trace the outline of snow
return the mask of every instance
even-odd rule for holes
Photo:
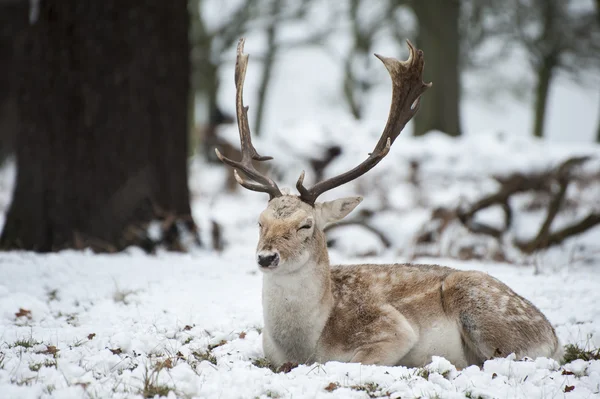
[[[152,257],[135,247],[116,255],[96,255],[88,251],[67,251],[43,255],[26,252],[0,252],[0,398],[136,398],[153,395],[148,386],[169,387],[162,393],[171,398],[466,398],[600,398],[600,361],[576,360],[563,366],[550,359],[495,359],[461,370],[436,355],[423,368],[385,367],[332,363],[299,366],[286,373],[277,373],[264,366],[262,344],[261,276],[254,263],[254,249],[258,238],[257,217],[266,204],[265,195],[244,191],[225,193],[226,169],[195,159],[189,164],[193,216],[200,228],[205,248],[194,248],[187,254],[160,252]],[[571,156],[590,155],[594,158],[581,169],[591,174],[600,169],[600,146],[590,144],[598,118],[599,93],[595,80],[581,88],[561,77],[550,93],[547,125],[549,141],[528,138],[532,123],[531,98],[523,95],[533,82],[524,57],[518,53],[483,71],[465,74],[462,121],[466,135],[454,140],[436,131],[418,140],[409,136],[411,126],[397,139],[389,155],[366,177],[324,195],[324,200],[353,195],[366,197],[356,212],[372,212],[370,224],[386,235],[392,245],[387,249],[375,234],[355,225],[333,229],[327,236],[335,242],[329,253],[333,263],[400,262],[437,263],[465,270],[480,270],[492,274],[539,307],[553,324],[562,342],[590,349],[600,347],[600,226],[566,242],[562,245],[530,256],[522,256],[509,244],[511,237],[532,238],[545,212],[525,210],[533,199],[528,193],[513,199],[514,222],[504,242],[498,243],[468,233],[459,225],[453,223],[425,253],[415,243],[417,235],[429,224],[433,209],[468,204],[499,188],[493,175],[548,170]],[[342,29],[319,46],[295,48],[281,52],[276,60],[266,106],[263,135],[253,141],[261,154],[276,157],[271,163],[279,185],[293,188],[301,170],[307,170],[306,184],[314,183],[309,158],[318,157],[330,146],[338,145],[343,153],[325,170],[328,177],[349,169],[365,158],[374,146],[387,118],[391,90],[387,73],[374,57],[358,74],[374,84],[372,92],[362,100],[366,111],[363,121],[352,121],[341,97],[342,63],[350,47],[347,22],[341,20]],[[252,126],[265,37],[259,28],[247,34],[246,52],[251,55],[244,94]],[[290,24],[281,30],[281,41],[295,40],[329,25],[342,12],[335,2],[318,2],[304,24]],[[600,208],[600,182],[595,179],[586,187],[570,187],[566,198],[578,204],[577,210],[559,215],[552,228],[564,226]],[[240,0],[203,1],[201,7],[208,30],[219,29],[240,5]],[[234,115],[233,51],[223,55],[219,104]],[[0,228],[4,223],[15,175],[13,162],[0,168]],[[400,46],[384,31],[375,38],[374,50],[384,55],[406,55],[406,48]],[[492,207],[477,215],[477,221],[501,227],[504,215]],[[219,253],[211,251],[211,224],[220,224],[225,249]],[[237,129],[235,125],[222,127],[220,136],[237,146]],[[463,247],[472,245],[481,260],[457,260]],[[409,33],[417,26],[410,12],[397,15]],[[504,249],[511,264],[494,262],[489,254]],[[417,185],[411,183],[411,162],[418,164]],[[38,0],[31,0],[31,23],[37,18]],[[160,234],[156,224],[150,224],[149,234],[156,239]],[[519,88],[519,101],[508,93],[505,87]]]
[[[384,367],[337,363],[301,365],[284,374],[257,365],[264,356],[261,343],[261,276],[253,261],[257,237],[256,219],[266,203],[264,195],[245,191],[223,193],[225,169],[196,160],[190,164],[193,214],[203,233],[203,242],[210,246],[210,224],[214,222],[221,224],[225,248],[220,254],[199,247],[186,254],[161,252],[151,257],[136,247],[115,255],[95,255],[88,251],[67,251],[43,255],[26,252],[0,252],[0,398],[133,398],[142,396],[145,385],[168,387],[169,398],[319,398],[416,397],[549,398],[557,397],[588,398],[600,395],[600,361],[577,360],[563,366],[550,359],[493,359],[480,368],[473,366],[459,371],[444,358],[434,357],[424,368]],[[414,238],[434,207],[473,199],[496,189],[491,174],[505,175],[515,171],[543,170],[573,155],[600,155],[598,146],[554,144],[513,136],[481,135],[452,140],[437,133],[418,139],[401,135],[386,159],[365,178],[331,192],[328,198],[359,193],[367,197],[359,209],[376,211],[372,223],[389,236],[392,246],[386,249],[374,234],[354,225],[331,230],[330,236],[336,243],[329,252],[334,263],[379,262],[402,262],[412,259]],[[517,264],[447,258],[453,253],[439,249],[446,258],[417,257],[416,262],[442,264],[461,269],[481,270],[495,276],[540,308],[553,324],[562,342],[589,348],[600,348],[600,280],[598,252],[600,229],[596,228],[554,249],[523,259]],[[311,123],[293,128],[315,147],[339,143],[344,153],[325,171],[329,176],[355,164],[374,144],[377,134],[366,126],[345,121],[343,130],[352,134],[353,140],[345,140],[335,127]],[[274,164],[286,185],[292,187],[301,167],[309,170],[305,157],[309,147],[286,139],[262,142],[259,151],[276,156]],[[599,207],[596,185],[571,194],[580,199],[582,210]],[[0,174],[2,208],[5,212],[15,168],[9,164]],[[420,161],[421,202],[409,182],[408,160]],[[455,226],[442,246],[451,247],[456,241],[477,242]],[[536,219],[528,213],[518,213],[525,221],[516,225],[514,234],[530,234],[527,224]],[[481,217],[491,223],[501,218],[492,210]],[[329,129],[332,133],[325,142],[317,137]],[[598,169],[597,159],[585,168],[591,172]],[[585,252],[576,252],[585,243]]]
[[[261,278],[254,265],[249,251],[229,251],[220,256],[204,251],[184,255],[163,253],[153,257],[136,251],[115,255],[95,255],[70,251],[47,255],[16,252],[1,255],[0,273],[5,277],[0,286],[0,307],[2,367],[0,371],[0,390],[6,398],[66,397],[135,397],[142,389],[146,374],[156,372],[158,383],[170,386],[178,397],[295,397],[367,398],[357,387],[370,387],[383,395],[389,392],[392,397],[463,397],[469,391],[473,397],[562,397],[565,385],[575,386],[569,397],[590,397],[598,392],[600,381],[600,362],[576,361],[562,368],[553,360],[543,359],[519,361],[511,358],[487,361],[481,371],[477,366],[458,371],[445,359],[436,357],[423,369],[366,366],[331,362],[324,365],[303,365],[285,374],[254,366],[252,361],[263,357],[259,330],[262,324],[260,297]],[[563,342],[583,343],[588,334],[600,332],[600,309],[596,306],[600,276],[585,268],[565,273],[534,275],[531,269],[504,265],[449,262],[457,268],[484,270],[501,279],[540,307],[554,324]],[[196,360],[194,354],[223,342],[212,351],[217,364]],[[14,345],[23,339],[36,342],[30,349]],[[171,358],[171,367],[156,371],[156,365]],[[30,310],[30,316],[15,317],[20,308]],[[330,393],[324,390],[332,382],[341,386]],[[59,349],[56,356],[46,353],[51,345]],[[575,375],[562,375],[564,369]]]

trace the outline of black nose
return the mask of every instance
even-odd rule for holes
[[[279,257],[278,253],[272,253],[274,254],[266,255],[258,255],[258,264],[263,267],[276,266],[279,262]]]

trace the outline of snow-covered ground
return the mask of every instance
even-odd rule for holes
[[[118,255],[95,255],[88,252],[65,251],[55,254],[41,255],[25,252],[0,253],[0,398],[129,398],[162,393],[172,398],[361,398],[376,397],[407,398],[585,398],[600,397],[600,361],[576,361],[562,366],[552,360],[497,359],[486,362],[482,369],[474,366],[458,371],[444,359],[434,358],[425,368],[381,367],[336,363],[302,365],[286,373],[275,373],[264,365],[261,337],[261,276],[252,259],[257,236],[256,219],[266,202],[264,195],[250,192],[223,194],[224,168],[192,162],[190,182],[194,216],[203,230],[203,240],[209,246],[211,221],[221,224],[226,248],[220,254],[199,247],[186,254],[164,253],[149,257],[136,247]],[[330,252],[334,263],[407,261],[412,238],[435,206],[473,200],[495,188],[491,175],[548,168],[571,155],[600,155],[599,147],[543,143],[526,139],[479,135],[453,141],[435,133],[420,140],[401,135],[387,158],[366,178],[328,194],[328,198],[359,192],[367,197],[361,207],[386,213],[371,222],[391,237],[392,248],[385,248],[369,233],[359,228],[335,229],[336,245]],[[463,261],[447,258],[416,258],[417,263],[439,263],[462,269],[479,269],[495,276],[539,307],[554,325],[562,342],[589,348],[600,348],[600,262],[597,257],[600,244],[600,227],[557,248],[520,261],[519,265],[482,261]],[[363,126],[349,123],[337,129],[318,125],[297,126],[296,133],[303,132],[304,140],[292,145],[284,138],[255,143],[261,152],[276,156],[275,165],[284,184],[291,187],[300,169],[306,167],[303,153],[352,134],[353,140],[344,140],[343,154],[326,172],[334,174],[357,162],[375,142],[377,132]],[[420,161],[423,192],[418,199],[408,181],[408,160]],[[600,197],[593,187],[570,193],[587,209],[598,209]],[[8,200],[12,176],[10,168],[0,173],[2,211]],[[514,234],[529,234],[533,216],[517,226]],[[574,257],[573,253],[585,242],[585,252]],[[387,187],[384,196],[377,185]],[[562,222],[577,215],[566,214]]]
[[[0,289],[1,345],[0,398],[72,397],[117,398],[139,395],[147,381],[170,387],[174,397],[230,398],[278,397],[285,398],[365,398],[369,395],[409,398],[426,397],[489,397],[506,398],[563,397],[566,385],[575,387],[568,397],[590,398],[599,393],[600,362],[576,362],[561,368],[553,361],[545,359],[518,361],[503,359],[488,361],[482,370],[475,366],[459,371],[442,359],[435,359],[425,370],[400,367],[380,367],[335,363],[301,366],[285,374],[252,365],[263,356],[260,337],[262,322],[260,296],[261,277],[253,263],[251,250],[231,251],[220,256],[203,252],[186,255],[166,254],[150,257],[136,250],[112,256],[70,252],[42,256],[28,253],[2,254],[0,268],[3,279]],[[600,310],[598,306],[600,274],[586,268],[559,273],[534,275],[532,269],[494,264],[443,262],[460,268],[484,270],[499,278],[540,307],[555,326],[563,342],[600,346]],[[207,360],[206,351],[213,345],[221,345],[211,350],[212,362]],[[332,383],[340,386],[331,392],[325,389]],[[17,317],[20,308],[31,312],[25,315]]]
[[[266,366],[261,345],[261,276],[253,261],[257,236],[256,219],[266,202],[263,195],[247,192],[224,194],[225,169],[197,161],[190,163],[190,184],[194,217],[201,228],[205,248],[193,248],[188,254],[160,253],[152,257],[135,248],[113,256],[70,251],[45,255],[24,252],[0,253],[0,399],[29,398],[130,398],[160,394],[173,398],[542,398],[600,398],[600,362],[578,360],[563,366],[549,359],[497,359],[459,371],[440,357],[421,369],[366,366],[333,362],[321,365],[301,365],[286,373],[276,373]],[[519,103],[501,87],[531,85],[532,77],[524,57],[512,57],[479,74],[465,74],[462,119],[466,136],[456,141],[435,133],[416,140],[403,133],[386,159],[365,178],[324,195],[323,199],[358,194],[366,196],[359,209],[375,213],[368,222],[388,237],[391,246],[387,249],[375,235],[355,225],[331,231],[329,236],[336,241],[330,253],[333,263],[416,261],[484,271],[498,278],[539,307],[554,325],[562,342],[590,349],[600,347],[600,227],[594,229],[555,248],[528,257],[517,254],[508,242],[501,244],[513,265],[487,260],[491,241],[474,237],[458,225],[452,225],[431,251],[440,257],[424,258],[415,248],[415,238],[430,219],[432,209],[472,202],[499,187],[491,176],[551,168],[573,155],[594,155],[587,167],[591,172],[600,170],[600,147],[590,144],[598,118],[597,79],[580,88],[560,76],[550,95],[547,125],[549,142],[528,139],[532,119],[530,95]],[[307,160],[329,145],[340,145],[344,152],[325,171],[333,175],[354,166],[374,146],[389,110],[389,78],[380,64],[365,72],[378,84],[365,100],[365,119],[360,123],[349,121],[347,108],[341,99],[342,59],[349,46],[347,32],[334,35],[324,47],[299,47],[280,54],[275,62],[262,137],[254,142],[261,153],[275,156],[274,169],[281,184],[292,188],[301,170],[306,168],[308,184],[313,179]],[[566,197],[578,207],[557,217],[555,229],[600,208],[600,180],[583,187],[571,186]],[[245,93],[253,124],[261,63],[266,41],[261,29],[248,33],[246,51],[251,55]],[[524,210],[533,198],[525,194],[515,200],[515,221],[507,237],[532,237],[544,214],[542,210]],[[234,114],[233,67],[233,50],[221,72],[220,106]],[[0,170],[0,227],[10,200],[14,171],[10,164]],[[208,28],[212,28],[236,1],[205,1]],[[383,33],[375,45],[378,53],[395,57],[407,51]],[[328,22],[317,13],[307,26],[291,24],[280,32],[285,37],[316,30],[314,26]],[[210,250],[212,222],[221,226],[225,248],[220,254]],[[458,261],[455,256],[463,245],[477,245],[483,260]],[[494,225],[502,222],[502,214],[492,209],[481,213],[479,220]],[[237,145],[237,131],[234,126],[224,128],[222,135]],[[418,163],[418,187],[411,182],[410,162]],[[336,2],[323,2],[324,6],[332,11]]]

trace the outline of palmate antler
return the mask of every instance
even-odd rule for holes
[[[354,168],[337,176],[324,180],[307,189],[303,184],[305,174],[302,172],[297,182],[296,187],[300,193],[300,197],[304,202],[314,205],[317,197],[327,191],[351,181],[366,173],[381,161],[388,153],[391,146],[406,125],[419,109],[421,96],[425,90],[431,87],[431,83],[424,83],[422,79],[424,60],[422,50],[418,50],[407,40],[410,55],[407,61],[400,61],[393,58],[389,58],[374,54],[383,62],[391,77],[393,86],[391,107],[386,125],[380,138],[375,147],[366,160]]]
[[[388,153],[392,144],[419,108],[421,95],[430,87],[432,83],[424,83],[422,77],[424,65],[423,51],[416,49],[408,39],[409,55],[408,60],[403,61],[376,55],[383,63],[391,76],[393,86],[391,107],[386,125],[380,138],[375,147],[366,160],[354,168],[337,176],[319,182],[309,189],[303,185],[305,174],[303,170],[298,180],[296,186],[300,194],[300,199],[306,203],[314,205],[317,198],[325,192],[360,177],[380,162]],[[236,104],[240,137],[242,148],[242,158],[241,162],[235,162],[223,156],[217,151],[217,156],[225,163],[236,168],[235,176],[238,183],[251,190],[270,193],[271,199],[282,195],[277,186],[272,180],[256,171],[251,163],[252,159],[261,161],[268,160],[273,158],[260,156],[252,146],[247,118],[247,107],[243,107],[242,98],[243,84],[248,60],[248,56],[243,54],[244,39],[240,39],[238,46],[235,78],[236,84]],[[237,173],[237,169],[241,170],[256,183],[245,180]]]

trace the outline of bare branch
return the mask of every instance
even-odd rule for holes
[[[324,230],[326,233],[336,228],[355,225],[360,226],[371,232],[377,236],[383,244],[385,248],[390,248],[392,244],[388,237],[380,230],[369,224],[365,221],[361,220],[350,220],[346,221],[341,221],[331,225],[327,226]]]
[[[514,243],[519,249],[526,253],[532,253],[539,250],[549,248],[561,244],[565,239],[582,233],[600,224],[600,213],[592,213],[578,222],[570,225],[555,232],[548,234],[543,240],[539,241],[534,240],[521,242],[518,241]]]
[[[510,227],[512,219],[512,212],[509,202],[510,195],[528,191],[536,191],[553,192],[553,186],[558,185],[558,189],[552,195],[545,218],[536,236],[529,240],[517,241],[513,242],[522,252],[529,253],[555,245],[559,244],[565,239],[573,235],[583,232],[599,223],[600,215],[593,213],[581,221],[553,233],[551,231],[551,226],[563,204],[569,184],[572,180],[573,169],[589,160],[588,156],[570,158],[563,162],[555,168],[549,171],[531,175],[514,174],[506,178],[496,178],[502,187],[495,193],[483,198],[475,203],[467,210],[458,209],[456,213],[457,217],[466,228],[473,233],[488,235],[499,240]],[[493,205],[501,205],[505,214],[505,226],[500,229],[481,223],[473,222],[474,215],[479,211]]]

